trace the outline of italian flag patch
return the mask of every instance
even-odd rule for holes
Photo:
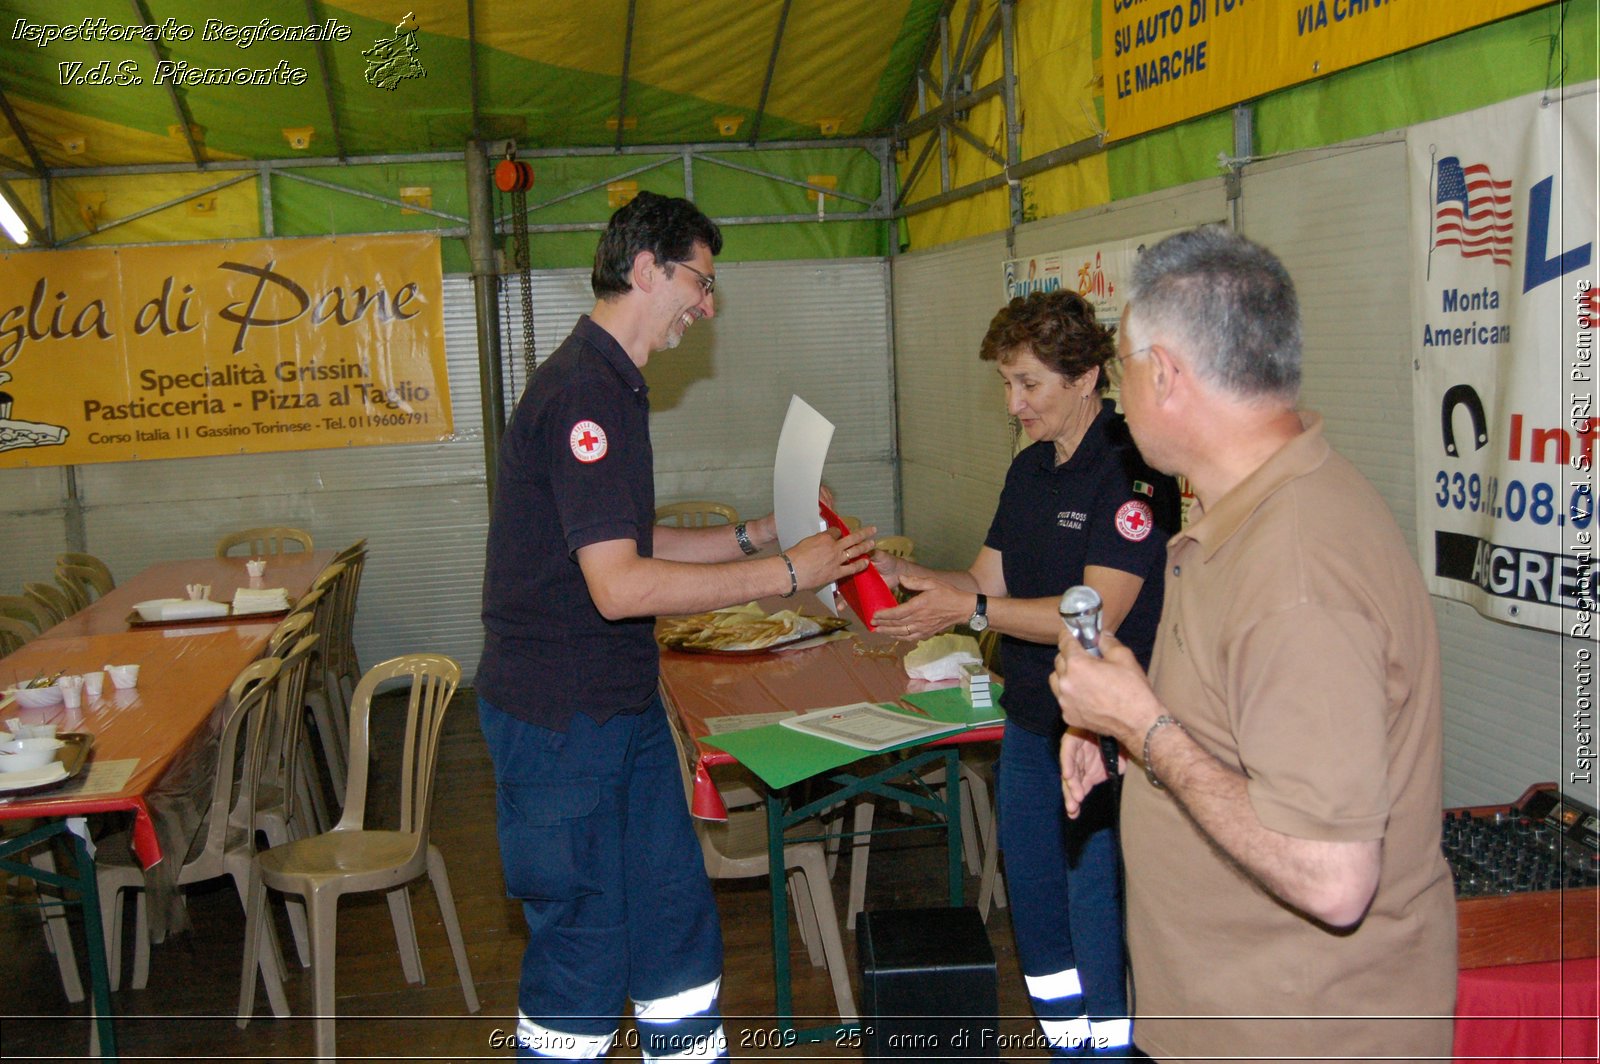
[[[1154,487],[1151,483],[1140,480],[1135,480],[1132,485],[1132,489],[1136,493],[1154,498]]]

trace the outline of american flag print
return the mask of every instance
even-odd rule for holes
[[[1488,257],[1497,265],[1510,266],[1513,236],[1511,193],[1512,181],[1495,181],[1486,163],[1463,165],[1456,155],[1438,160],[1432,248],[1454,247],[1463,258]]]

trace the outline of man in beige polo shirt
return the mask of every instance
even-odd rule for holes
[[[1187,529],[1169,542],[1165,602],[1148,680],[1125,648],[1108,636],[1100,662],[1064,635],[1052,682],[1068,724],[1116,737],[1138,762],[1128,773],[1121,809],[1137,1046],[1157,1059],[1233,1056],[1273,1059],[1449,1056],[1455,982],[1455,911],[1449,872],[1441,853],[1441,700],[1438,645],[1431,605],[1408,545],[1375,489],[1324,438],[1320,417],[1296,410],[1300,373],[1300,323],[1293,283],[1272,253],[1222,228],[1175,234],[1141,256],[1118,340],[1122,400],[1135,441],[1154,468],[1187,476],[1198,501]],[[1063,780],[1069,812],[1106,773],[1090,743],[1063,748]]]

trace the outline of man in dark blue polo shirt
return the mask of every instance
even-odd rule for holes
[[[771,557],[745,558],[777,539],[772,515],[731,527],[684,529],[656,525],[647,388],[641,371],[652,352],[676,346],[687,329],[715,313],[713,256],[722,248],[718,227],[689,201],[644,192],[613,215],[597,249],[592,284],[598,302],[531,379],[504,437],[487,549],[483,615],[487,638],[477,678],[481,724],[495,763],[499,839],[508,892],[522,900],[530,933],[519,988],[518,1056],[544,1060],[585,1060],[603,1056],[613,1043],[625,997],[633,1001],[644,1057],[696,1061],[727,1056],[719,1009],[721,937],[715,904],[687,810],[673,741],[659,697],[654,615],[701,612],[758,597],[820,587],[863,569],[873,544],[870,528],[837,540],[821,533]]]

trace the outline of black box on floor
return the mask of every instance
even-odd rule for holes
[[[998,1003],[996,961],[982,921],[974,907],[889,910],[862,913],[857,922],[857,954],[862,992],[863,1059],[928,1058],[995,1059]]]

